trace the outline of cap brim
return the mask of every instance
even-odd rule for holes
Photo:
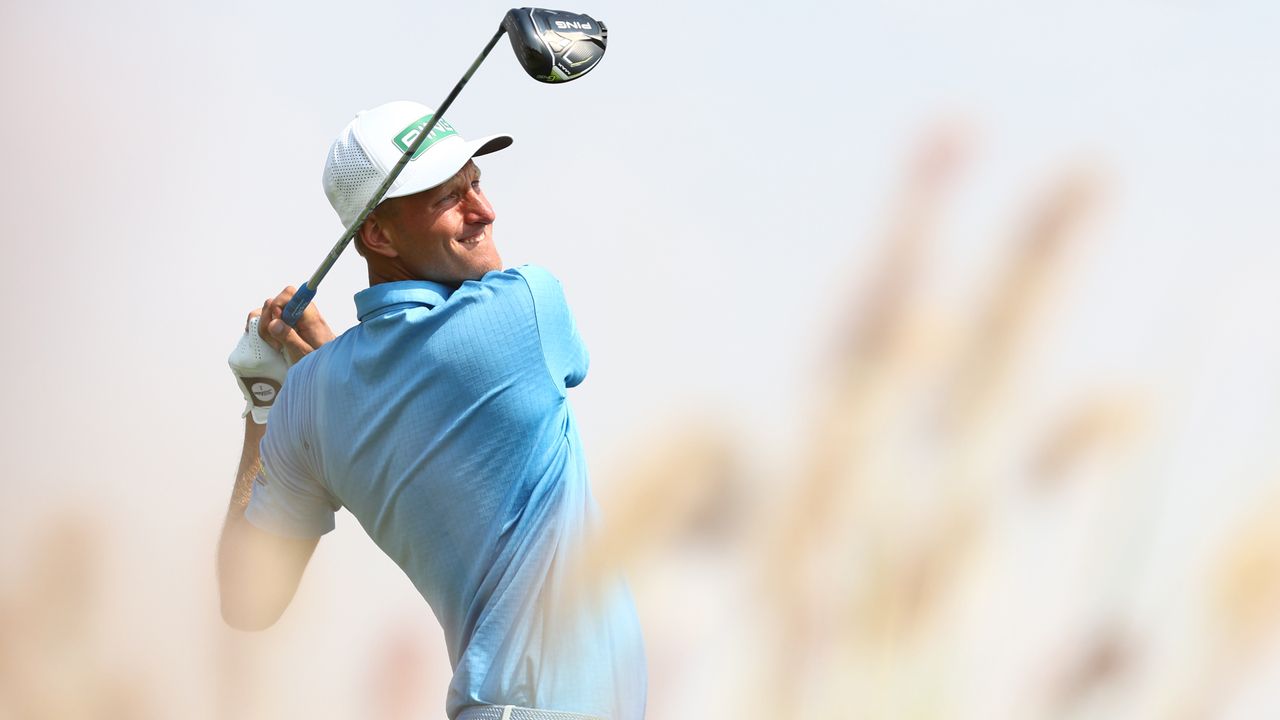
[[[439,143],[417,159],[408,164],[384,197],[390,198],[407,196],[435,188],[452,178],[471,158],[492,153],[504,149],[512,144],[513,137],[503,134],[497,134],[458,143]]]

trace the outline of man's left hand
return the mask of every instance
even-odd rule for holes
[[[296,290],[289,286],[275,297],[264,301],[262,308],[251,311],[245,325],[245,332],[228,361],[246,400],[246,415],[252,413],[253,420],[260,425],[266,423],[272,405],[285,380],[288,367],[321,345],[333,339],[334,335],[314,303],[306,309],[296,328],[289,328],[281,319],[283,310]]]
[[[282,352],[266,343],[260,336],[260,311],[255,309],[249,313],[244,332],[228,359],[228,363],[246,400],[245,416],[252,413],[253,421],[260,425],[267,423],[269,412],[283,384],[290,363]]]

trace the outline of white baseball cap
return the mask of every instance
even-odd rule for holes
[[[344,225],[350,227],[394,166],[433,116],[434,109],[412,101],[394,101],[358,113],[331,145],[326,161],[322,179],[326,195]],[[506,148],[514,141],[509,135],[501,134],[488,136],[468,142],[442,117],[384,196],[390,198],[405,196],[431,189],[450,179],[474,156],[484,155]]]

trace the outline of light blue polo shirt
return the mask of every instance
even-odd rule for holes
[[[575,572],[597,523],[581,442],[566,392],[584,379],[589,360],[557,280],[541,267],[525,266],[464,283],[455,290],[426,280],[378,284],[355,295],[360,323],[293,366],[273,408],[261,449],[264,471],[245,514],[250,523],[283,536],[317,537],[334,528],[334,512],[344,506],[410,578],[442,624],[454,673],[446,705],[449,718],[475,704],[528,706],[626,720],[639,720],[645,711],[646,673],[639,624],[629,592],[620,579],[584,592]]]

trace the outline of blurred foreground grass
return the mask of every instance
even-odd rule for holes
[[[1280,496],[1258,499],[1256,514],[1222,534],[1205,537],[1213,563],[1184,568],[1185,601],[1171,604],[1153,624],[1183,639],[1168,642],[1133,601],[1152,540],[1138,515],[1160,504],[1160,483],[1140,484],[1137,459],[1159,453],[1150,431],[1158,400],[1130,387],[1081,390],[1046,422],[1029,424],[1027,385],[1037,374],[1034,340],[1054,331],[1046,309],[1063,301],[1063,278],[1104,187],[1093,172],[1067,172],[1025,210],[1005,261],[971,306],[936,308],[923,299],[923,271],[938,242],[940,208],[955,188],[966,150],[960,136],[945,130],[925,140],[892,212],[873,279],[844,312],[827,375],[813,380],[820,402],[789,473],[762,477],[742,439],[712,421],[656,437],[619,462],[603,499],[609,524],[590,561],[596,573],[623,566],[641,602],[651,659],[651,718],[1202,718],[1252,715],[1241,686],[1276,652],[1280,597]],[[217,642],[213,674],[180,684],[209,687],[186,706],[160,691],[174,679],[133,673],[102,636],[100,537],[111,531],[73,517],[57,519],[23,554],[30,561],[5,579],[0,597],[0,718],[273,718],[272,691],[251,678],[263,662],[250,642]],[[416,680],[433,667],[406,634],[378,634],[369,628],[377,662],[354,670],[378,700],[366,715],[376,720],[439,717],[440,700],[415,693]],[[185,628],[194,638],[208,636],[209,628]]]

